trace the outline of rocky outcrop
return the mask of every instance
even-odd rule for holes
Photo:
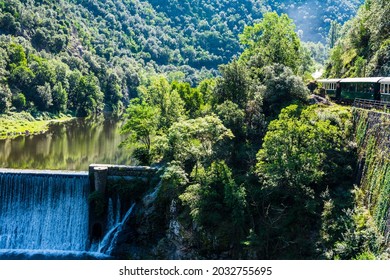
[[[197,259],[196,255],[189,249],[183,237],[183,228],[178,219],[178,215],[176,205],[176,201],[172,200],[168,213],[160,213],[156,207],[156,202],[160,188],[159,184],[151,193],[147,194],[137,206],[134,212],[130,217],[128,221],[123,227],[119,235],[117,244],[112,250],[111,255],[119,259],[168,259],[172,260],[187,259]],[[168,222],[160,224],[158,220],[165,220],[165,215],[168,215]]]

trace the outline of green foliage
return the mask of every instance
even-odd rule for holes
[[[158,128],[164,130],[168,129],[173,123],[181,120],[185,118],[185,104],[179,93],[176,89],[175,84],[172,86],[168,83],[167,79],[161,76],[159,76],[150,78],[150,84],[146,87],[140,87],[140,95],[142,99],[149,104],[157,109],[159,113],[158,122]]]
[[[266,13],[261,21],[253,26],[247,26],[240,38],[241,43],[246,46],[246,48],[241,57],[242,60],[258,67],[261,67],[275,63],[283,64],[291,68],[296,74],[301,60],[300,53],[301,46],[298,36],[295,32],[295,26],[290,18],[285,13],[280,16],[277,13],[273,12],[271,13]]]
[[[294,102],[304,102],[308,99],[309,90],[300,77],[295,76],[289,67],[279,64],[275,64],[263,68],[262,79],[266,88],[263,99],[263,107],[265,115],[268,116],[274,117],[279,114],[280,110],[284,107]]]
[[[245,111],[239,108],[239,106],[235,103],[229,100],[226,101],[216,107],[216,113],[217,115],[221,120],[224,126],[230,129],[236,137],[238,137],[242,138],[243,134],[244,136],[246,132],[244,121],[245,123]]]
[[[336,44],[339,38],[340,38],[341,26],[338,22],[334,21],[332,21],[331,24],[327,40],[327,42],[330,48],[333,48]]]
[[[64,88],[63,89],[62,83],[59,83],[55,85],[52,90],[52,96],[53,100],[52,109],[54,112],[62,112],[66,111],[67,108],[68,94]]]
[[[249,97],[249,92],[251,85],[251,81],[249,76],[249,72],[245,66],[241,63],[235,60],[231,63],[226,65],[221,66],[220,71],[223,77],[216,80],[216,85],[214,90],[213,103],[220,104],[228,100],[236,104],[241,108],[245,108],[247,102]]]
[[[359,205],[368,208],[374,220],[379,232],[386,235],[387,229],[388,212],[390,208],[390,202],[389,198],[390,190],[390,176],[388,172],[390,165],[389,159],[387,155],[388,149],[388,143],[387,136],[390,130],[386,114],[381,118],[373,112],[367,112],[356,110],[354,113],[355,116],[354,123],[356,127],[357,140],[360,148],[359,152],[362,158],[362,168],[361,172],[362,176],[360,184],[361,189],[357,201],[364,202]]]
[[[82,76],[76,90],[79,95],[78,102],[76,106],[76,114],[79,116],[86,116],[92,113],[98,113],[102,108],[103,94],[100,90],[97,79],[94,75]]]
[[[152,159],[151,149],[153,138],[156,134],[158,125],[158,118],[159,118],[157,109],[142,102],[138,99],[133,99],[129,107],[126,112],[126,116],[127,120],[122,128],[121,133],[130,135],[125,141],[126,145],[130,145],[139,149],[140,154],[138,155],[138,159],[141,159],[143,164],[150,164]]]
[[[236,250],[240,246],[240,242],[243,237],[245,220],[245,212],[246,204],[244,187],[238,187],[233,178],[231,171],[224,162],[213,162],[209,168],[205,170],[203,167],[196,168],[192,173],[193,181],[179,197],[183,204],[189,208],[190,214],[194,224],[198,225],[200,229],[201,240],[205,242],[205,246],[202,250],[209,250],[208,246],[212,247],[213,251],[227,250],[230,246],[234,246]],[[216,240],[210,244],[208,238],[211,234]],[[225,230],[230,227],[230,231]]]
[[[4,85],[0,83],[0,114],[7,112],[10,107],[11,103],[11,97],[12,95],[10,90],[7,85]]]
[[[388,76],[390,72],[390,58],[388,54],[389,30],[388,26],[390,6],[382,0],[373,0],[361,7],[356,17],[344,25],[341,31],[341,38],[336,42],[329,62],[327,66],[327,70],[326,75],[330,77],[363,76]]]
[[[238,38],[245,26],[252,26],[268,7],[281,13],[300,8],[296,12],[305,11],[312,14],[307,1],[301,1],[298,6],[289,1],[270,1],[261,2],[250,0],[243,0],[239,3],[223,0],[210,2],[205,0],[199,1],[195,4],[187,1],[166,1],[163,6],[159,1],[150,0],[142,2],[126,0],[114,1],[84,1],[80,0],[64,1],[31,1],[5,0],[0,10],[0,20],[1,46],[7,52],[6,56],[0,55],[1,70],[0,77],[2,81],[6,80],[13,96],[22,91],[26,96],[29,109],[69,112],[75,115],[87,115],[104,109],[119,113],[129,103],[129,99],[137,95],[136,88],[148,73],[163,73],[169,76],[169,81],[177,80],[194,85],[207,78],[211,78],[217,75],[218,64],[227,63],[243,50]],[[78,89],[67,86],[67,80],[73,71],[79,71],[84,77],[94,76],[100,81],[97,85],[104,96],[104,105],[100,97],[77,94]],[[185,109],[190,117],[197,117],[209,111],[209,101],[202,91],[191,89],[189,93],[183,94],[189,88],[185,86],[180,94],[185,104]],[[66,106],[55,104],[46,107],[48,94],[40,94],[45,100],[37,99],[37,87],[49,83],[53,94],[54,86],[60,82],[69,99]],[[334,15],[326,16],[327,20],[337,18],[342,22],[353,12],[358,0],[347,2],[343,0],[337,7],[328,2],[321,11],[331,6]],[[59,79],[57,71],[46,66],[63,63],[66,69],[65,79]],[[327,32],[328,22],[312,29],[321,33],[319,39]],[[309,24],[298,22],[302,30]],[[79,97],[83,108],[77,106]],[[17,59],[18,52],[25,58]],[[19,66],[24,68],[12,73]],[[317,6],[322,4],[316,0]],[[65,97],[65,92],[59,91]],[[90,108],[95,105],[99,108]],[[304,32],[304,36],[310,36]]]
[[[193,118],[199,116],[203,105],[204,105],[203,97],[200,91],[196,88],[192,88],[190,84],[188,83],[181,83],[174,81],[171,86],[171,91],[177,91],[179,94],[181,99],[184,101],[185,105],[184,105],[188,116],[192,117]]]
[[[49,83],[46,83],[42,86],[37,86],[37,91],[36,89],[37,95],[37,99],[36,97],[35,103],[40,111],[47,111],[53,104],[53,100],[51,87]]]
[[[12,98],[12,105],[19,111],[20,111],[24,109],[26,105],[26,99],[24,95],[25,94],[20,93],[18,94]]]
[[[304,107],[309,91],[299,76],[306,76],[314,70],[313,57],[318,64],[326,60],[326,47],[318,43],[301,44],[300,38],[324,41],[330,27],[329,44],[335,45],[327,71],[329,75],[360,75],[386,72],[390,46],[388,36],[388,6],[379,6],[379,0],[374,1],[359,12],[358,19],[347,25],[343,32],[349,39],[337,40],[339,33],[337,22],[345,22],[361,0],[325,1],[313,0],[219,1],[147,1],[113,0],[29,1],[7,0],[0,3],[0,112],[6,113],[14,109],[43,110],[57,113],[66,112],[83,116],[106,110],[118,112],[129,104],[122,132],[128,137],[124,143],[140,164],[150,165],[158,162],[163,172],[156,208],[157,216],[152,230],[162,236],[172,217],[170,206],[176,204],[177,220],[183,228],[183,244],[198,251],[202,258],[343,258],[367,259],[379,256],[389,201],[389,189],[380,185],[388,186],[388,160],[372,151],[379,149],[373,140],[365,141],[366,126],[358,124],[358,138],[374,156],[367,157],[362,190],[356,192],[356,201],[365,201],[354,210],[350,191],[354,177],[355,152],[349,142],[351,136],[350,111],[336,106],[326,107],[318,106]],[[312,15],[311,6],[321,11],[321,34],[313,34],[320,26],[300,21],[296,14]],[[120,181],[108,192],[126,195],[130,192],[145,193],[142,184],[127,185]],[[97,193],[91,193],[90,200],[98,215],[106,211],[106,201]],[[298,28],[288,16],[282,13],[290,10]],[[266,9],[279,12],[263,14]],[[231,59],[242,52],[240,59]],[[324,14],[330,6],[331,15]]]
[[[272,187],[308,188],[320,183],[325,173],[324,168],[328,150],[333,149],[338,150],[342,148],[342,144],[340,137],[342,132],[338,126],[330,122],[329,119],[321,119],[312,107],[302,111],[297,105],[292,105],[283,109],[278,119],[271,122],[264,140],[263,147],[259,152],[257,156],[258,160],[257,171],[261,177],[263,177],[266,185]]]
[[[225,140],[233,138],[232,132],[224,126],[219,118],[215,116],[205,116],[207,117],[197,118],[175,123],[170,127],[167,133],[167,148],[165,154],[165,158],[169,160],[176,160],[183,163],[189,162],[193,164],[198,163],[209,162],[213,161],[213,157],[217,152],[215,148],[223,143]]]
[[[358,207],[347,213],[346,226],[346,230],[343,236],[343,240],[335,244],[335,258],[346,259],[376,259],[374,252],[377,254],[382,251],[383,241],[382,236],[378,233],[372,217],[364,207]]]

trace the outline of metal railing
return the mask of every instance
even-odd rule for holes
[[[374,109],[386,112],[390,112],[390,102],[375,100],[364,99],[356,98],[354,101],[352,106],[357,108],[368,109],[370,109],[368,110]]]

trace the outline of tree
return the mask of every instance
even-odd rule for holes
[[[62,112],[66,111],[68,98],[68,95],[65,89],[63,88],[62,83],[57,83],[53,88],[52,93],[53,101],[53,105],[52,107],[53,111],[58,112]]]
[[[296,73],[300,64],[300,49],[301,47],[299,38],[295,31],[295,26],[290,18],[285,13],[280,16],[275,12],[265,13],[262,20],[258,23],[252,26],[246,26],[243,33],[240,36],[240,41],[246,48],[240,58],[241,60],[259,68],[276,63],[282,64],[289,67]]]
[[[215,116],[207,116],[174,123],[169,129],[167,133],[167,146],[165,150],[165,158],[168,160],[176,160],[184,164],[188,164],[192,165],[200,163],[211,163],[213,157],[217,152],[217,147],[223,143],[228,139],[233,138],[232,132],[224,126],[219,118]]]
[[[185,104],[181,98],[177,90],[173,89],[168,82],[164,76],[151,77],[150,84],[146,87],[140,87],[140,96],[143,101],[159,110],[159,123],[158,127],[164,131],[166,131],[173,123],[177,122],[186,118],[185,111]]]
[[[7,112],[10,107],[11,103],[11,98],[12,94],[7,84],[4,84],[0,83],[0,114]]]
[[[336,21],[331,21],[330,29],[329,32],[327,40],[330,50],[331,49],[335,46],[337,41],[340,37],[341,33],[341,25]]]
[[[20,66],[27,66],[27,61],[26,54],[24,48],[20,45],[12,42],[12,43],[9,44],[8,50],[9,64],[11,69],[13,70],[15,67]]]
[[[103,93],[102,93],[98,84],[98,79],[93,75],[91,74],[86,76],[82,76],[80,80],[76,89],[78,93],[76,100],[76,111],[78,116],[85,116],[89,115],[93,113],[97,113],[102,110]]]
[[[53,104],[53,99],[51,87],[49,83],[46,83],[42,86],[37,86],[37,87],[36,91],[37,95],[34,99],[35,104],[38,108],[39,110],[43,111],[47,111]]]
[[[275,64],[265,67],[263,70],[262,77],[262,81],[266,88],[263,97],[263,107],[265,115],[268,116],[274,117],[278,115],[281,109],[295,101],[305,102],[307,99],[309,94],[309,90],[300,77],[295,76],[291,69],[281,64]]]
[[[263,179],[266,186],[273,187],[281,187],[299,189],[310,188],[322,181],[325,171],[327,154],[330,149],[340,149],[342,146],[341,128],[326,119],[322,119],[315,111],[315,107],[310,107],[304,110],[297,105],[291,105],[283,109],[278,119],[271,122],[264,140],[263,147],[259,151],[257,155],[258,162],[256,168],[258,173]]]
[[[115,112],[120,111],[122,106],[121,101],[123,97],[121,89],[120,79],[116,73],[112,72],[112,73],[108,74],[108,78],[105,93],[105,103]]]
[[[171,85],[171,90],[173,91],[177,91],[180,96],[180,98],[184,101],[184,105],[187,113],[191,118],[198,116],[202,107],[204,103],[202,94],[200,92],[197,88],[192,88],[190,84],[188,83],[181,83],[174,81]]]
[[[82,76],[81,72],[77,71],[72,71],[68,77],[69,84],[68,101],[68,105],[67,107],[73,111],[76,111],[78,107],[78,102],[80,94],[81,94],[79,90],[79,86]]]
[[[0,16],[0,29],[9,34],[16,34],[19,30],[20,32],[20,23],[16,22],[14,16],[11,14],[7,12]]]
[[[25,66],[18,66],[12,71],[10,75],[9,80],[10,85],[14,86],[18,88],[24,92],[31,92],[31,88],[33,80],[34,80],[35,76],[31,69]],[[27,97],[30,101],[32,99],[31,94]]]
[[[245,120],[245,111],[239,108],[237,104],[229,100],[228,100],[221,104],[216,107],[216,113],[221,120],[225,127],[229,128],[238,139],[242,139],[246,131],[244,122]]]
[[[276,258],[280,255],[284,258],[312,258],[319,240],[315,233],[320,229],[321,213],[326,193],[331,193],[333,198],[339,196],[340,204],[348,206],[349,188],[353,183],[351,168],[348,162],[352,155],[345,153],[348,149],[350,113],[343,108],[335,107],[323,107],[315,105],[307,107],[291,105],[282,110],[278,118],[270,123],[261,148],[257,155],[256,171],[259,178],[260,188],[255,189],[256,198],[253,203],[258,211],[260,223],[256,235],[254,246],[261,245],[256,249],[269,258]],[[335,215],[342,214],[342,205]]]
[[[129,147],[136,149],[135,157],[139,160],[144,164],[150,165],[152,160],[152,142],[157,133],[159,114],[158,110],[154,107],[149,105],[137,98],[134,98],[131,102],[126,112],[126,121],[124,125],[121,130],[121,134],[129,135],[124,143]]]
[[[251,82],[247,68],[243,64],[236,60],[231,63],[226,65],[220,66],[220,71],[223,77],[216,80],[216,85],[214,89],[214,95],[212,100],[217,104],[221,104],[226,101],[231,101],[238,105],[241,109],[245,108],[249,95],[249,91],[251,84]]]
[[[12,100],[12,104],[16,109],[20,111],[24,109],[26,105],[26,99],[24,95],[25,94],[19,93],[17,95],[13,96]]]
[[[201,166],[192,174],[192,182],[179,197],[183,204],[189,208],[189,213],[194,224],[196,224],[202,241],[202,250],[223,251],[230,250],[232,245],[236,251],[241,247],[241,242],[244,236],[245,230],[245,210],[246,206],[245,193],[245,188],[236,184],[230,169],[224,161],[214,161],[207,170]],[[226,228],[231,229],[226,232]],[[215,239],[212,243],[210,239]]]

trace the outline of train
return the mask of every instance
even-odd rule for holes
[[[318,79],[316,83],[322,84],[322,88],[324,88],[326,92],[332,99],[339,100],[350,100],[361,99],[381,101],[386,103],[390,102],[390,77],[365,77],[361,78],[355,77],[357,78],[342,78],[322,79]]]

